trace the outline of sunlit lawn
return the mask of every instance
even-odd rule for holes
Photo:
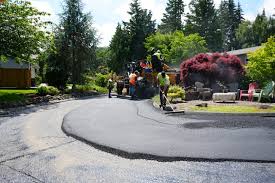
[[[31,94],[35,94],[38,92],[35,90],[26,90],[28,89],[24,90],[12,89],[8,89],[2,90],[0,88],[0,102],[9,102],[20,101],[24,101],[26,96],[27,95]]]
[[[250,113],[271,112],[275,112],[275,106],[272,107],[267,109],[260,109],[259,107],[255,106],[237,106],[239,105],[233,106],[211,106],[211,105],[207,107],[200,107],[194,106],[190,108],[192,112],[193,111],[199,111],[212,112],[229,113]]]

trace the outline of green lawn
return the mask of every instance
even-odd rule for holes
[[[253,106],[216,106],[200,107],[194,106],[190,108],[192,112],[193,111],[211,112],[232,113],[252,113],[269,112],[275,112],[275,106],[272,107],[267,109],[259,109],[259,107]]]
[[[35,94],[38,92],[35,90],[24,90],[10,89],[6,89],[4,90],[0,89],[0,102],[11,102],[20,101],[24,101],[26,97],[26,95],[31,94]]]

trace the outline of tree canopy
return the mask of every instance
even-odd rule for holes
[[[185,8],[184,1],[182,0],[168,0],[167,5],[165,11],[167,11],[163,14],[163,18],[161,19],[161,23],[158,28],[160,32],[165,33],[170,33],[179,30],[179,31],[183,29],[183,25],[182,18],[184,11],[184,6]]]
[[[216,51],[221,50],[221,33],[219,24],[217,14],[213,0],[192,0],[189,5],[190,11],[190,12],[187,16],[187,22],[185,27],[185,31],[187,34],[194,33],[199,33],[199,35],[205,38],[207,45],[208,49],[212,51]]]
[[[275,81],[275,38],[274,36],[269,38],[267,42],[263,44],[263,47],[248,55],[248,57],[249,61],[247,66],[248,74],[253,80],[257,81],[262,84],[264,84],[272,80]]]
[[[145,46],[146,47],[148,51],[153,48],[158,49],[161,51],[167,63],[178,65],[179,65],[182,60],[185,60],[199,53],[204,53],[207,51],[206,47],[206,43],[204,39],[200,36],[197,34],[191,34],[187,36],[184,35],[182,31],[177,31],[173,33],[163,34],[162,34],[158,32],[154,35],[151,36],[146,39]]]
[[[48,15],[47,13],[38,11],[36,8],[32,7],[31,3],[27,1],[21,0],[15,0],[13,1],[5,1],[2,3],[0,3],[0,47],[0,61],[7,60],[7,58],[15,58],[17,62],[23,61],[28,62],[32,62],[34,57],[38,55],[45,49],[46,43],[48,40],[48,35],[46,31],[47,22],[42,21],[41,17]]]
[[[64,6],[64,10],[61,16],[61,24],[57,27],[55,39],[56,53],[50,56],[51,63],[50,61],[48,71],[48,76],[49,82],[51,82],[55,85],[64,86],[69,79],[74,84],[72,85],[78,84],[83,82],[83,75],[91,69],[96,65],[96,49],[98,41],[95,30],[93,27],[91,14],[87,13],[83,13],[81,1],[79,0],[66,0],[66,5]],[[54,80],[58,80],[60,82],[55,82]]]

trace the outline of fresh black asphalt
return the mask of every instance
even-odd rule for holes
[[[65,133],[76,138],[84,141],[102,150],[122,156],[135,159],[144,158],[168,161],[179,160],[210,161],[236,161],[275,162],[275,121],[273,117],[268,118],[253,116],[227,116],[187,115],[171,116],[165,115],[158,110],[152,107],[150,101],[136,101],[114,98],[110,99],[106,98],[100,98],[82,106],[67,114],[63,120],[62,128]]]

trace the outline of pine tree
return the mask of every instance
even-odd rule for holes
[[[125,68],[125,63],[126,65],[129,61],[130,53],[130,36],[128,31],[123,27],[119,24],[118,25],[116,28],[116,31],[112,39],[109,47],[111,54],[111,58],[108,63],[109,68],[113,71],[119,73],[121,73]]]
[[[238,49],[239,45],[236,39],[236,31],[238,28],[243,19],[242,10],[240,3],[238,3],[237,7],[233,0],[223,0],[220,5],[219,12],[218,14],[221,27],[222,35],[223,48],[226,52],[227,51],[235,49]]]
[[[218,23],[217,16],[217,12],[216,12],[213,0],[192,0],[189,5],[190,9],[190,14],[187,15],[187,22],[185,28],[185,32],[188,34],[194,33],[198,33],[201,35],[200,36],[204,37],[207,43],[208,48],[212,51],[216,51],[220,50],[221,46],[220,38],[221,36],[220,28]]]
[[[129,22],[124,22],[124,24],[129,32],[130,36],[130,51],[131,59],[134,60],[145,58],[146,54],[146,50],[144,46],[145,39],[149,36],[155,32],[155,25],[156,25],[154,20],[152,20],[152,12],[141,8],[139,0],[133,0],[133,1],[130,5],[130,11],[128,12],[131,17]]]
[[[253,24],[252,29],[253,27],[254,39],[254,44],[258,46],[260,45],[267,40],[269,36],[268,35],[268,19],[266,15],[265,10],[263,10],[262,14],[258,14]]]
[[[163,18],[161,19],[162,23],[160,24],[158,28],[161,33],[167,33],[174,32],[177,30],[182,30],[183,28],[182,20],[182,16],[184,12],[184,1],[182,0],[168,0],[166,9],[166,13],[163,14]]]
[[[92,68],[93,64],[96,60],[96,46],[98,41],[96,37],[96,33],[92,26],[91,15],[83,13],[82,9],[81,0],[66,0],[66,3],[63,14],[61,16],[61,21],[56,38],[57,55],[55,56],[57,60],[53,64],[52,70],[67,72],[63,74],[64,77],[69,76],[74,88],[76,84],[83,82],[83,74]],[[67,80],[66,78],[62,84],[63,86]]]

